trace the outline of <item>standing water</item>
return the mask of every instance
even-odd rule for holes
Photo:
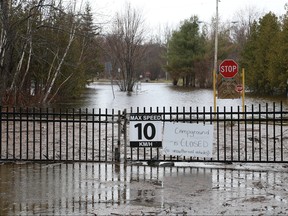
[[[204,107],[208,110],[214,106],[213,90],[209,89],[195,89],[178,87],[168,83],[143,83],[139,84],[133,93],[129,97],[126,92],[121,92],[117,86],[111,87],[110,83],[95,82],[95,83],[90,84],[80,98],[72,100],[61,102],[56,105],[60,107],[75,108],[91,108],[112,109],[121,110],[139,107],[140,108],[146,107],[147,108],[154,107],[165,108],[174,107],[191,107],[195,108],[197,107],[202,108]],[[253,104],[257,107],[260,103],[264,108],[267,102],[270,107],[272,107],[274,102],[279,106],[280,102],[283,101],[283,109],[288,109],[288,98],[284,97],[256,97],[246,96],[245,104],[249,109]],[[221,111],[225,107],[230,110],[231,105],[236,112],[238,105],[242,110],[242,98],[239,99],[222,99],[217,100],[217,105]]]
[[[226,214],[287,214],[287,183],[288,177],[286,164],[276,169],[274,164],[272,168],[259,165],[254,170],[241,164],[241,169],[218,169],[190,167],[157,167],[109,164],[88,163],[62,164],[22,164],[0,164],[0,215],[121,215],[125,214],[138,215],[153,215]],[[62,108],[114,109],[118,110],[129,109],[133,107],[147,108],[180,107],[195,107],[210,109],[213,105],[213,91],[208,89],[187,89],[175,87],[170,84],[143,83],[138,85],[137,90],[129,96],[125,92],[120,92],[116,86],[112,89],[110,83],[91,83],[80,98],[56,104]],[[282,101],[284,110],[288,110],[288,98],[251,97],[247,96],[245,103],[249,109],[254,104],[256,109],[259,104],[265,107],[267,102],[271,108],[274,102],[278,105]],[[240,98],[233,100],[217,100],[217,105],[221,110],[225,107],[230,110],[230,106],[235,110],[243,104]]]

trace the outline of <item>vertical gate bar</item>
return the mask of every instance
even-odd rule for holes
[[[61,162],[62,158],[62,114],[63,116],[62,111],[62,110],[60,107],[59,112],[59,159]]]
[[[17,159],[15,157],[16,145],[15,147],[16,143],[16,117],[15,113],[16,111],[14,106],[13,109],[13,159]]]
[[[20,150],[19,148],[20,155],[19,156],[21,161],[22,159],[22,107],[20,107],[19,110],[19,146]],[[1,141],[1,135],[0,138],[0,146],[2,142]],[[0,157],[1,155],[1,146],[0,148]],[[1,129],[0,127],[0,131],[1,133]],[[2,110],[1,111],[2,113]]]
[[[127,163],[127,111],[128,110],[124,109],[124,163]]]
[[[245,130],[245,134],[244,136],[245,138],[244,137],[245,142],[244,140],[245,146],[244,150],[245,152],[245,162],[247,162],[247,107],[245,104],[244,111],[245,109],[244,117],[245,115],[244,122],[245,120],[244,124],[245,122],[245,128],[244,126]]]
[[[166,116],[166,110],[164,105],[163,108],[163,120],[164,126],[165,128]],[[166,156],[165,153],[163,156],[163,160],[166,160]]]
[[[226,152],[226,146],[227,148],[226,141],[226,108],[224,105],[224,114],[223,118],[224,126],[223,125],[224,129],[224,160],[225,162],[227,158],[225,157],[227,157]]]
[[[75,138],[76,140],[75,133],[75,110],[73,107],[72,112],[72,160],[74,163],[75,159]]]
[[[9,111],[7,106],[6,108],[6,159],[8,159],[9,155]]]
[[[275,113],[276,111],[276,104],[277,103],[273,102],[273,144],[274,158],[274,162],[276,162],[276,117]]]
[[[220,159],[220,147],[219,144],[220,146],[220,141],[219,126],[219,108],[217,105],[217,161],[221,160]]]
[[[192,107],[190,105],[189,112],[189,123],[192,123]]]
[[[86,161],[87,163],[88,159],[88,132],[89,128],[88,125],[89,127],[88,118],[88,108],[86,108],[86,115],[85,113],[86,117],[86,121],[85,125],[86,123],[85,128],[86,128],[85,137],[85,145],[86,143],[85,147]]]
[[[261,142],[262,138],[262,134],[261,129],[262,131],[261,124],[261,106],[259,103],[259,109],[258,107],[259,115],[259,162],[262,161],[262,140]]]
[[[132,162],[133,160],[133,149],[130,145],[130,156]],[[133,107],[130,107],[130,113],[133,113]],[[123,129],[124,131],[124,126],[125,126],[123,123]],[[125,119],[122,120],[125,122]],[[124,115],[124,110],[123,113]],[[120,123],[121,125],[121,120]],[[125,145],[125,140],[124,143]]]
[[[231,120],[230,124],[231,126],[230,130],[231,136],[231,161],[233,161],[233,144],[234,146],[233,139],[233,126],[234,128],[233,122],[234,124],[233,119],[233,108],[231,105]]]
[[[46,111],[46,159],[49,160],[49,109],[47,106]]]
[[[192,123],[192,108],[190,105],[189,112],[189,123]],[[194,157],[190,156],[189,160],[192,161],[192,158]]]
[[[65,158],[67,158],[64,160],[68,161],[69,157],[69,150],[68,152],[69,146],[69,120],[68,116],[69,110],[67,107],[65,112],[66,114],[66,139],[65,137],[66,141],[66,156]]]
[[[99,127],[98,131],[99,129],[98,134],[98,152],[99,150],[98,154],[99,153],[98,157],[98,161],[101,161],[101,108],[99,108],[98,119],[98,127]]]
[[[266,159],[268,163],[269,159],[269,142],[268,135],[269,137],[268,130],[268,123],[269,119],[268,112],[268,103],[266,103]]]
[[[253,162],[255,158],[254,157],[255,152],[254,147],[255,147],[255,143],[254,140],[255,142],[254,129],[254,106],[252,103],[252,113],[251,117],[252,131],[252,160]]]
[[[186,121],[185,115],[186,111],[184,106],[183,105],[182,111],[183,119],[183,123],[187,122]]]
[[[0,106],[0,157],[2,160],[2,106]]]
[[[53,151],[52,158],[54,162],[55,160],[55,108],[53,108],[52,111],[52,129],[53,133],[52,134],[53,136],[52,143],[53,141],[52,146],[52,153]]]
[[[107,162],[108,158],[107,159],[108,145],[108,131],[107,133],[108,129],[108,110],[106,107],[105,112],[105,162]]]
[[[154,158],[153,157],[152,152],[153,154],[153,149],[154,148],[150,147],[150,159]],[[151,106],[150,109],[150,113],[154,112],[153,111]],[[157,160],[159,159],[156,154]],[[145,149],[145,148],[144,147],[144,149]]]
[[[78,158],[78,160],[81,161],[82,151],[82,141],[81,143],[82,139],[82,132],[81,134],[82,130],[81,131],[82,123],[82,110],[80,107],[79,112],[79,146],[78,155],[79,153]]]
[[[238,121],[237,119],[238,123],[237,121],[238,125],[238,151],[237,149],[238,155],[238,161],[240,161],[240,149],[241,151],[240,142],[241,144],[240,139],[241,139],[240,130],[240,123],[241,125],[240,116],[240,106],[238,106],[237,114],[238,116]]]
[[[283,153],[284,148],[283,150],[283,103],[281,100],[280,107],[280,137],[281,141],[280,139],[281,151],[281,162],[285,161],[284,160]]]
[[[112,150],[111,148],[112,152],[111,151],[112,155],[112,159],[114,154],[115,154],[114,149],[115,151],[114,146],[114,142],[115,128],[114,129],[115,125],[115,116],[114,109],[112,109],[111,123],[112,131],[111,130],[112,135],[111,139],[112,145]]]
[[[214,107],[210,106],[210,123],[212,126],[213,122],[213,108]]]
[[[33,160],[37,159],[36,158],[36,111],[34,106],[32,112],[33,110]]]
[[[55,120],[56,122],[55,117],[56,113],[55,112],[55,108],[52,109],[53,121],[53,125],[52,123],[53,131],[53,161],[55,161]]]
[[[183,121],[183,123],[185,123],[185,107],[183,105],[182,109]],[[183,160],[186,160],[186,158],[187,157],[183,156]]]
[[[179,115],[178,117],[179,113],[179,108],[177,105],[176,110],[176,122],[179,122]],[[176,159],[177,157],[177,161],[179,161],[179,156],[177,155]]]
[[[201,121],[203,121],[203,125],[206,125],[206,121],[205,123],[206,119],[206,110],[204,105],[202,111],[203,116],[203,120]],[[205,156],[204,159],[205,160],[206,160]]]
[[[206,109],[204,105],[202,110],[203,116],[203,124],[206,125]]]
[[[196,110],[196,122],[198,125],[199,121],[199,107],[197,105]]]
[[[170,108],[170,118],[169,116],[170,119],[168,120],[172,121],[173,119],[172,111],[172,107],[170,106],[169,110]],[[172,160],[172,155],[170,153],[170,160]]]
[[[39,148],[40,148],[39,154],[39,158],[42,162],[42,108],[40,108],[39,113],[39,122],[40,120],[39,125],[40,132],[39,137],[39,146],[40,144]]]
[[[26,111],[26,116],[27,114],[26,119],[26,160],[30,159],[29,158],[29,110],[27,106]]]
[[[121,156],[121,113],[119,109],[118,111],[117,121],[118,133],[118,138],[117,142],[118,154],[116,158],[117,162],[120,162]]]
[[[92,112],[92,160],[94,163],[95,159],[94,161],[95,157],[94,159],[95,153],[94,154],[95,148],[95,110],[93,107]]]
[[[158,161],[159,159],[159,148],[156,149],[156,155]],[[159,107],[157,105],[156,110],[158,116],[159,113]],[[162,118],[161,117],[161,119],[162,119]]]
[[[140,152],[139,145],[137,148],[137,160],[139,160],[139,156]],[[143,151],[144,151],[144,157],[143,155],[145,161],[146,159],[146,154],[145,147]],[[144,106],[143,111],[143,113],[146,114],[146,110]],[[137,107],[137,114],[139,114],[140,110],[139,112],[139,107]]]
[[[210,106],[210,125],[213,125],[213,136],[214,134],[214,129],[213,116],[213,108],[214,107]],[[214,159],[212,158],[213,156],[209,159],[212,160]],[[212,148],[212,152],[213,154],[213,150]],[[214,142],[214,140],[211,141]]]

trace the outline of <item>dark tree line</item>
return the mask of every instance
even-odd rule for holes
[[[254,21],[250,29],[250,33],[247,41],[241,54],[241,64],[247,71],[246,81],[251,91],[263,94],[282,94],[286,92],[288,84],[288,19],[287,14],[280,18],[272,13],[268,13],[257,21]]]
[[[288,82],[288,14],[278,17],[271,12],[259,17],[252,17],[253,11],[245,17],[239,16],[239,21],[231,23],[224,23],[220,26],[218,34],[218,66],[225,58],[231,58],[236,60],[239,64],[240,68],[245,68],[246,74],[246,86],[253,92],[263,94],[286,94]],[[166,56],[168,64],[166,67],[174,83],[177,84],[179,79],[183,80],[183,85],[188,86],[194,86],[207,87],[211,86],[215,32],[215,20],[212,20],[210,28],[206,23],[203,27],[201,32],[200,23],[197,17],[193,17],[181,23],[180,28],[174,31],[168,43]]]
[[[101,68],[98,61],[97,35],[100,28],[94,25],[90,6],[86,5],[84,12],[77,12],[74,4],[64,6],[60,1],[49,0],[29,1],[20,1],[2,0],[0,7],[0,14],[1,18],[0,23],[0,72],[1,78],[0,91],[2,104],[20,105],[45,104],[57,99],[69,96],[77,96],[91,78],[101,71]]]

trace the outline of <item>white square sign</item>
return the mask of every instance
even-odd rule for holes
[[[157,120],[161,120],[161,116],[149,115],[135,115],[130,117],[130,130],[129,128],[130,136],[130,147],[162,147],[163,123],[162,122]]]
[[[176,123],[166,122],[164,126],[163,144],[163,148],[164,154],[169,155],[183,156],[192,157],[201,157],[210,158],[212,157],[213,137],[213,125],[204,125],[184,123]]]

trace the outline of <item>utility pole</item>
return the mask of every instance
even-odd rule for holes
[[[214,71],[217,72],[217,68],[218,52],[218,31],[219,19],[218,8],[218,4],[219,0],[216,0],[216,16],[215,31],[215,46],[214,61]]]
[[[217,75],[216,77],[217,69],[218,52],[218,29],[219,19],[218,8],[218,4],[219,0],[216,0],[216,15],[215,32],[215,45],[214,56],[214,60],[213,77],[213,86],[214,102],[214,112],[216,112],[216,105],[217,101],[216,96],[217,98],[216,91],[216,81]]]

